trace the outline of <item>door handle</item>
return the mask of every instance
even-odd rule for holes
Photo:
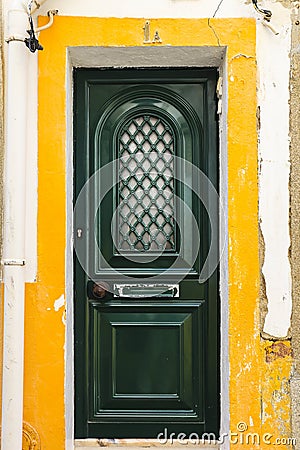
[[[94,297],[98,299],[103,299],[106,295],[108,289],[109,291],[109,287],[107,283],[103,282],[99,282],[97,283],[93,283],[92,288],[91,290]]]

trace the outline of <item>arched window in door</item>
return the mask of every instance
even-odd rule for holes
[[[121,128],[118,141],[119,173],[118,208],[118,243],[120,251],[174,251],[175,247],[174,200],[174,153],[175,137],[172,129],[163,118],[156,115],[139,114],[128,121]]]

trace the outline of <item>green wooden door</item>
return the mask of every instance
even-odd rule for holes
[[[75,235],[74,309],[75,313],[75,397],[76,437],[154,438],[166,429],[168,434],[213,432],[218,436],[219,420],[219,404],[218,271],[213,268],[209,278],[204,283],[199,277],[209,252],[217,253],[216,236],[212,239],[212,224],[217,228],[218,214],[217,207],[204,206],[201,196],[212,199],[206,178],[217,188],[217,127],[215,89],[217,73],[213,70],[128,69],[94,70],[79,69],[74,72],[74,109]],[[205,176],[201,182],[197,174],[199,169]]]

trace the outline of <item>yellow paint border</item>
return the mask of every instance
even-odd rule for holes
[[[25,394],[25,420],[34,425],[40,433],[43,450],[63,449],[65,445],[64,362],[65,327],[62,320],[64,307],[55,312],[54,303],[65,292],[66,204],[66,52],[68,46],[142,46],[144,19],[89,18],[79,17],[56,17],[53,27],[43,32],[40,38],[45,50],[39,54],[38,129],[39,148],[38,165],[38,283],[27,286],[26,305]],[[228,221],[229,251],[229,285],[230,421],[232,431],[241,420],[249,424],[250,417],[254,424],[253,431],[261,433],[260,422],[261,357],[258,313],[259,281],[258,231],[257,135],[256,126],[256,25],[254,19],[151,19],[151,28],[159,31],[164,45],[183,46],[227,46],[228,94]],[[231,448],[245,448],[242,444]]]

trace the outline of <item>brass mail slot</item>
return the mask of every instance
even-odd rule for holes
[[[170,285],[146,284],[131,284],[133,285],[125,284],[114,284],[114,297],[129,297],[134,298],[157,297],[168,297],[170,298],[179,297],[179,284]]]

